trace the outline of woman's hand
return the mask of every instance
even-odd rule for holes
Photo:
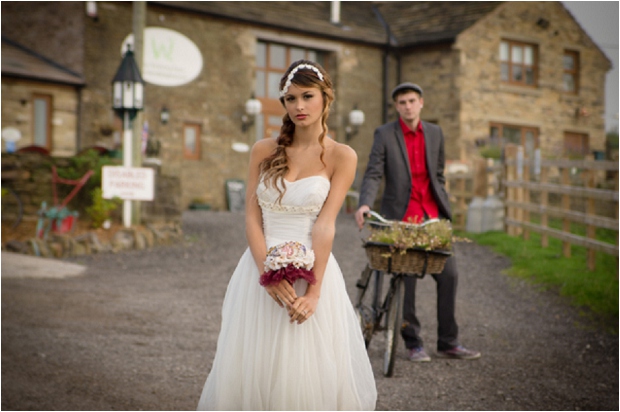
[[[305,294],[307,295],[297,298],[297,299],[289,310],[289,315],[291,323],[297,322],[299,324],[303,323],[311,317],[315,312],[316,308],[318,304],[319,297],[313,294]]]
[[[294,289],[287,280],[283,280],[278,283],[279,284],[266,286],[267,293],[271,296],[280,307],[284,307],[285,304],[287,308],[291,308],[298,298]]]

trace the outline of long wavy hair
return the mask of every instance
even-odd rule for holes
[[[306,64],[316,67],[322,73],[323,81],[319,78],[316,72],[307,68],[299,68],[290,83],[302,88],[319,88],[323,97],[323,111],[321,117],[322,132],[319,137],[319,143],[322,148],[320,159],[323,164],[324,146],[323,141],[328,131],[327,121],[331,105],[334,100],[333,84],[330,77],[323,67],[315,62],[301,59],[292,63],[282,77],[279,84],[279,90],[283,89],[288,79],[290,72],[299,65]],[[277,146],[273,153],[262,161],[259,166],[260,173],[267,187],[274,187],[279,191],[278,203],[282,199],[285,190],[284,177],[289,170],[288,164],[289,160],[285,149],[294,143],[295,125],[287,113],[283,117],[283,121],[277,141]],[[280,97],[281,104],[285,107],[284,97]]]

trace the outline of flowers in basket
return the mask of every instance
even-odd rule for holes
[[[446,219],[433,219],[421,224],[416,224],[391,220],[389,224],[371,227],[371,233],[366,242],[380,243],[389,245],[391,249],[395,249],[405,254],[407,249],[440,250],[446,251],[451,249],[452,237],[452,227],[450,221]]]
[[[283,279],[287,280],[292,285],[297,279],[303,279],[312,284],[316,283],[316,279],[312,270],[315,258],[313,251],[299,242],[293,241],[288,241],[269,248],[267,252],[267,256],[264,263],[265,271],[260,277],[259,281],[262,286],[267,286],[278,283]]]

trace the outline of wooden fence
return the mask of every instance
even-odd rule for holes
[[[558,238],[563,244],[563,255],[567,257],[571,256],[571,245],[584,246],[587,250],[587,263],[590,270],[595,269],[595,253],[600,252],[618,256],[618,244],[610,244],[596,239],[596,228],[603,228],[618,231],[618,162],[585,160],[549,160],[537,158],[524,160],[522,147],[508,146],[505,151],[505,171],[501,183],[505,190],[506,224],[508,235],[522,235],[526,240],[530,235],[530,231],[541,233],[541,247],[548,247],[548,237]],[[570,232],[572,221],[586,226],[586,236],[579,236]],[[562,230],[554,229],[548,226],[549,217],[561,218]],[[539,215],[539,223],[533,222],[531,218],[533,214]]]

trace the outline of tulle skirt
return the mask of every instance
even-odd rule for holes
[[[229,283],[222,309],[222,322],[215,358],[198,404],[198,410],[374,410],[377,396],[374,378],[357,319],[346,290],[341,271],[333,255],[329,258],[321,289],[321,297],[314,315],[301,325],[291,324],[286,310],[278,306],[259,283],[259,274],[248,247],[240,260]],[[303,295],[307,286],[305,280],[298,280],[294,286],[298,295]]]

